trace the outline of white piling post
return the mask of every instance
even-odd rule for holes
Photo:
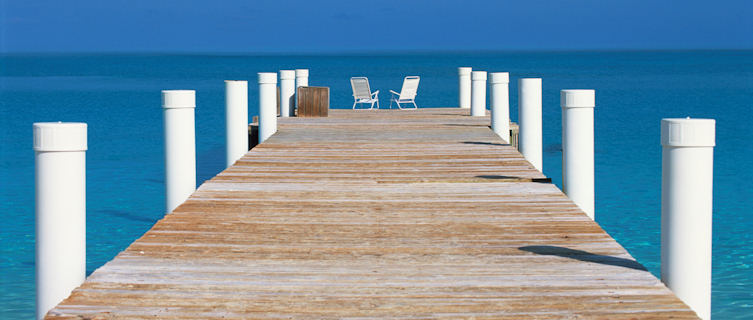
[[[538,170],[543,172],[543,152],[542,107],[542,78],[524,78],[519,80],[518,84],[518,95],[519,99],[518,104],[519,138],[519,149],[522,155]]]
[[[248,151],[248,83],[244,80],[225,80],[226,88],[226,166],[228,167],[232,165]]]
[[[35,152],[36,240],[36,317],[41,320],[48,311],[65,299],[77,287],[84,281],[86,272],[86,173],[87,125],[83,123],[33,123],[33,148]]]
[[[471,103],[471,116],[486,116],[486,89],[487,71],[473,71],[471,77],[472,82]]]
[[[298,97],[297,95],[298,87],[304,86],[308,86],[309,69],[295,69],[295,74],[296,84],[295,82],[296,107],[297,109],[298,103]]]
[[[510,127],[509,104],[509,72],[496,72],[490,74],[491,100],[491,127],[494,132],[504,140],[510,143]]]
[[[674,293],[703,319],[710,319],[711,296],[712,244],[713,152],[715,144],[715,120],[711,119],[662,119],[661,124],[662,168],[661,274],[662,280]]]
[[[459,108],[469,109],[471,106],[471,77],[472,67],[458,67],[459,79]]]
[[[171,212],[188,198],[196,189],[195,118],[194,114],[195,104],[195,90],[163,90],[162,95],[162,105],[164,112],[165,179],[166,185],[166,212]]]
[[[263,142],[277,131],[276,91],[277,73],[258,73],[259,91],[259,141],[259,145]]]
[[[563,173],[563,191],[593,220],[595,215],[594,192],[594,122],[595,90],[561,90],[562,121]]]
[[[296,74],[295,70],[279,70],[280,85],[279,83],[280,91],[280,117],[290,117],[292,111],[295,106],[295,102],[294,98],[296,90]],[[307,77],[306,80],[307,83]]]

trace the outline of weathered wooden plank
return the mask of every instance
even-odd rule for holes
[[[697,319],[696,315],[563,194],[513,148],[488,130],[488,117],[465,117],[460,109],[420,109],[416,111],[353,111],[331,110],[329,118],[280,118],[279,132],[247,154],[234,165],[201,186],[185,203],[169,214],[114,259],[95,271],[70,297],[50,312],[49,319],[98,318],[170,319],[245,318],[466,318],[489,319],[647,319],[658,318]]]

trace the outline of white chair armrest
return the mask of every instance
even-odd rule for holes
[[[376,91],[372,93],[372,96],[378,96],[379,90],[376,90]]]
[[[392,90],[389,90],[392,94],[400,96],[399,95],[401,94]]]

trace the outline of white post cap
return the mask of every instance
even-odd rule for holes
[[[595,108],[595,90],[589,89],[571,89],[569,90],[561,90],[561,108]]]
[[[664,146],[679,147],[711,147],[715,146],[715,119],[693,119],[689,118],[670,118],[661,120],[661,143]]]
[[[295,69],[295,76],[298,77],[308,77],[309,75],[309,69]]]
[[[509,73],[507,72],[493,72],[495,73],[490,73],[490,82],[493,83],[509,83]]]
[[[472,80],[487,80],[487,72],[485,71],[472,71],[472,72],[471,76]]]
[[[472,71],[472,68],[470,67],[459,67],[458,70],[459,75],[470,75]]]
[[[520,78],[518,81],[518,83],[529,82],[542,82],[542,78]]]
[[[59,122],[40,122],[33,124],[33,149],[36,151],[87,151],[87,123]]]
[[[183,108],[195,108],[195,90],[162,90],[162,106],[164,109]]]
[[[296,71],[294,70],[280,70],[279,72],[279,76],[281,80],[286,80],[295,79],[296,73]]]
[[[261,84],[276,84],[277,82],[277,73],[269,72],[262,72],[258,73],[258,83]]]

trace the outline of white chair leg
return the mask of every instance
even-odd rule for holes
[[[417,109],[417,105],[416,105],[415,101],[411,101],[413,104],[415,109]]]
[[[356,109],[357,101],[355,102],[354,103],[352,108],[355,109]]]
[[[379,102],[379,100],[376,100],[377,109],[380,109]]]

